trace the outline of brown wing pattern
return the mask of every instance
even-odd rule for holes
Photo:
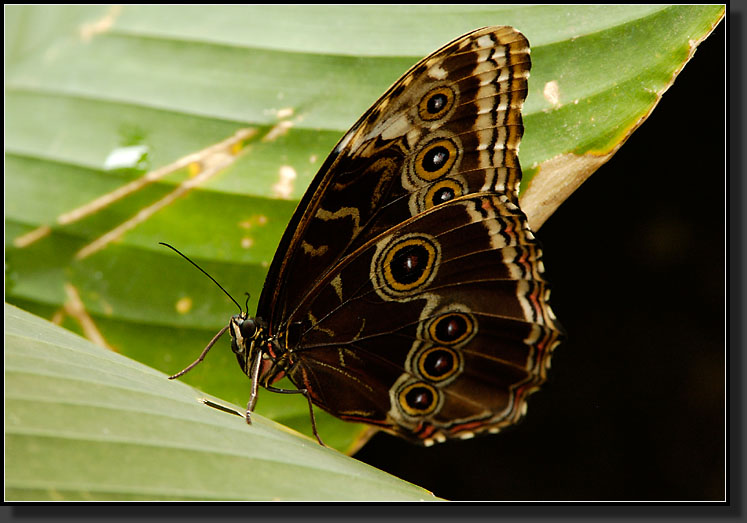
[[[284,236],[269,272],[257,313],[269,322],[271,331],[278,332],[287,326],[285,320],[316,283],[309,275],[321,277],[347,255],[376,235],[447,198],[484,190],[497,191],[515,202],[520,176],[517,149],[523,130],[520,111],[525,97],[530,63],[528,43],[522,35],[509,26],[479,29],[453,41],[415,65],[382,96],[339,142],[303,198]]]
[[[342,138],[305,195],[284,236],[265,285],[258,312],[288,351],[287,375],[300,387],[307,389],[314,403],[343,419],[365,421],[412,440],[426,444],[502,428],[515,422],[524,412],[526,396],[544,382],[552,351],[559,342],[561,330],[548,304],[549,290],[544,280],[541,250],[518,206],[518,186],[521,176],[517,150],[523,132],[521,110],[526,94],[530,64],[528,40],[511,27],[480,28],[452,42],[414,65]]]
[[[304,325],[293,353],[294,367],[290,374],[294,382],[309,389],[315,403],[343,419],[366,421],[419,442],[430,443],[453,437],[469,437],[482,431],[495,431],[514,422],[524,413],[526,397],[544,381],[552,352],[562,333],[548,304],[549,290],[542,276],[541,251],[518,207],[495,193],[481,193],[461,197],[431,209],[382,234],[349,257],[315,287],[290,320]]]

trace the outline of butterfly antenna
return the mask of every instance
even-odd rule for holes
[[[236,305],[239,309],[240,313],[244,313],[240,305],[214,278],[193,261],[174,247],[168,244],[163,242],[158,243],[171,249],[182,257],[198,269],[216,284]],[[247,307],[248,305],[248,298],[247,300]]]

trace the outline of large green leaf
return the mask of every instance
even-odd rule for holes
[[[243,419],[208,407],[196,401],[204,395],[182,383],[168,381],[164,374],[100,347],[28,313],[5,304],[5,498],[11,500],[45,499],[58,500],[159,500],[170,499],[237,500],[436,500],[430,493],[330,449],[258,415],[250,427]]]
[[[525,173],[523,203],[536,226],[591,172],[606,161],[650,112],[702,40],[723,16],[724,6],[144,6],[13,6],[6,8],[6,288],[9,301],[75,330],[88,318],[114,349],[165,372],[175,372],[189,363],[236,309],[210,282],[156,242],[168,241],[195,259],[237,297],[249,290],[255,304],[269,263],[291,213],[328,151],[366,108],[416,60],[458,35],[483,25],[513,25],[526,34],[532,45],[533,65],[521,153]],[[185,169],[80,221],[63,226],[54,224],[57,217],[139,176],[145,170],[159,168],[220,141],[246,126],[259,131],[240,157],[220,174],[166,207],[99,252],[81,261],[74,258],[77,251],[173,189],[186,177]],[[250,388],[224,341],[184,380],[231,403],[245,404]],[[309,434],[307,406],[303,398],[261,393],[258,412]],[[360,428],[321,414],[318,422],[323,439],[338,449],[349,448]],[[143,146],[145,154],[126,169],[105,169],[110,153],[132,145]],[[51,234],[26,246],[12,242],[43,225],[51,225]],[[71,309],[71,288],[81,296],[85,311]],[[265,134],[281,121],[290,125],[284,134]],[[67,303],[67,313],[54,315]]]

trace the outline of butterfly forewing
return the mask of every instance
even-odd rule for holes
[[[296,386],[307,390],[314,403],[343,419],[364,421],[423,444],[495,430],[515,422],[524,413],[526,396],[544,382],[551,352],[559,341],[561,330],[548,304],[549,290],[544,280],[541,250],[518,206],[518,186],[521,176],[517,150],[523,131],[521,114],[530,66],[528,41],[512,27],[483,28],[459,38],[417,63],[381,97],[340,141],[302,200],[282,240],[267,279],[257,312],[288,351],[283,367]]]
[[[493,187],[516,199],[520,170],[516,152],[522,132],[520,109],[525,97],[530,62],[528,42],[513,28],[500,27],[477,30],[450,43],[415,65],[380,98],[341,140],[314,180],[298,207],[284,236],[269,272],[258,310],[272,327],[283,328],[282,322],[315,283],[309,274],[319,277],[331,270],[340,259],[382,231],[421,211],[450,192],[456,195]]]

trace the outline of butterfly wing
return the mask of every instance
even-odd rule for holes
[[[549,306],[549,290],[543,278],[542,253],[518,207],[497,194],[484,192],[463,196],[433,208],[387,231],[348,257],[318,285],[297,310],[291,320],[303,324],[290,375],[295,382],[308,389],[314,401],[340,418],[372,423],[404,437],[427,443],[454,437],[466,437],[512,424],[524,413],[526,397],[545,380],[551,354],[562,333]]]
[[[520,109],[526,95],[530,62],[528,41],[512,27],[490,27],[474,31],[451,42],[413,66],[366,112],[334,148],[300,202],[282,238],[266,279],[257,314],[268,322],[271,332],[279,332],[287,327],[287,318],[315,284],[315,278],[321,278],[344,257],[378,234],[446,198],[490,188],[516,201],[520,176],[517,149],[523,131]]]
[[[523,130],[521,114],[530,66],[527,40],[513,28],[494,27],[477,30],[449,43],[414,66],[382,96],[339,142],[302,200],[284,236],[265,285],[258,312],[290,352],[284,371],[298,386],[307,389],[313,402],[340,418],[367,422],[424,444],[496,430],[515,421],[524,413],[526,396],[544,381],[551,353],[561,334],[548,303],[549,290],[542,276],[541,251],[518,205],[518,185],[521,175],[517,152]]]

